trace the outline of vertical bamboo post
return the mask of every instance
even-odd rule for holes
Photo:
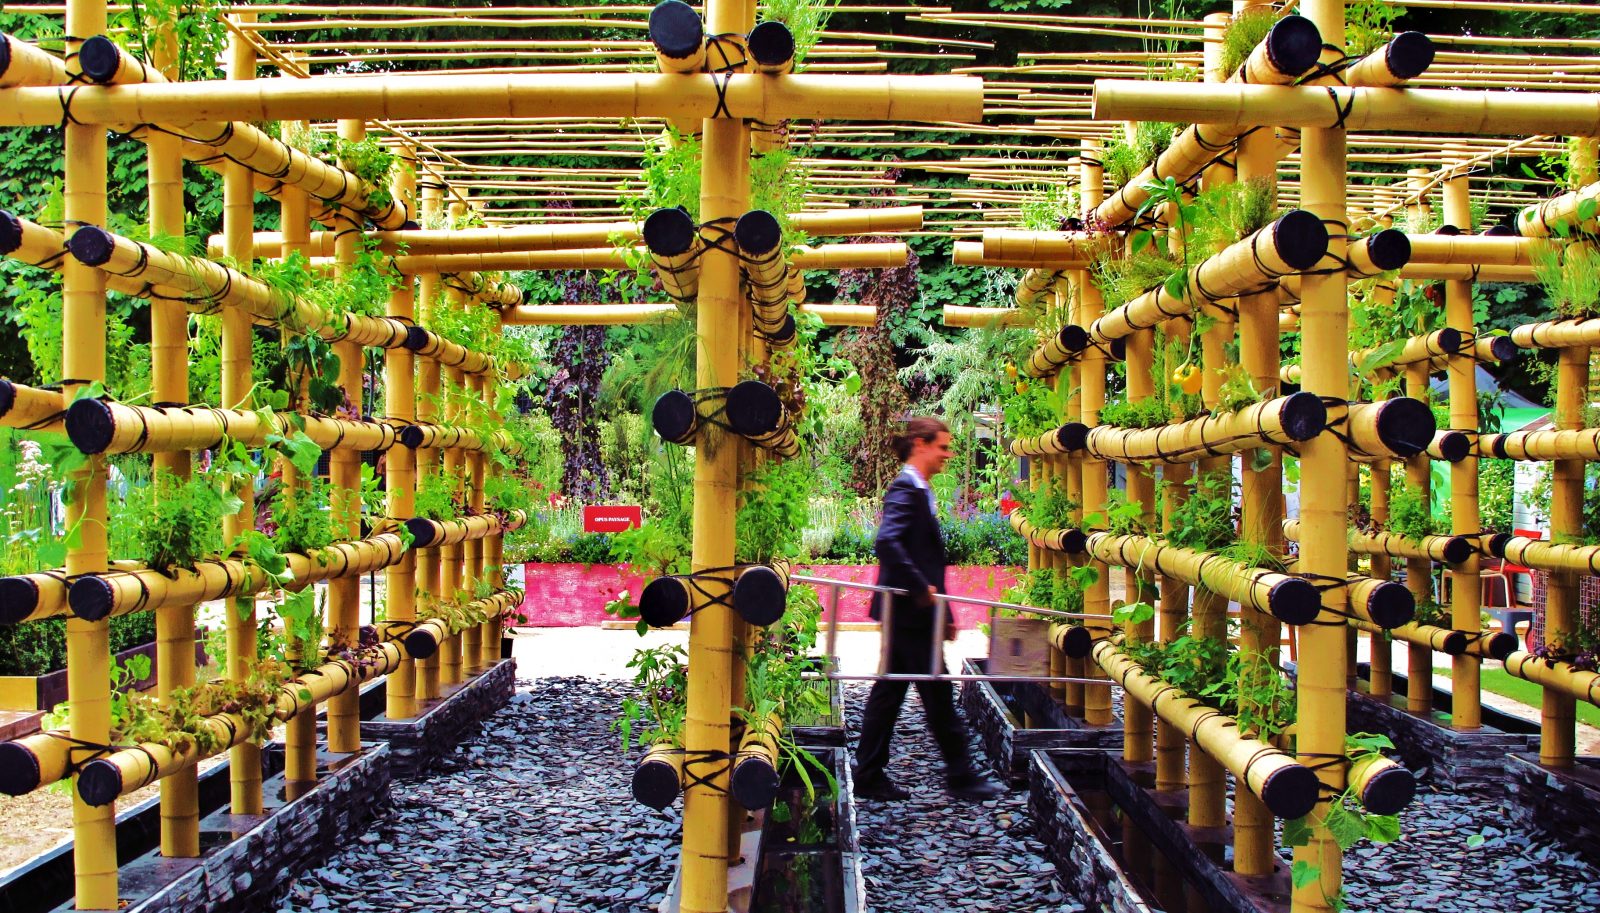
[[[1429,647],[1407,644],[1407,708],[1411,713],[1426,714],[1431,712],[1433,700],[1432,651]],[[1427,454],[1421,453],[1405,460],[1405,486],[1416,492],[1425,510],[1432,512],[1432,466]],[[1432,602],[1435,596],[1432,579],[1433,564],[1427,559],[1407,558],[1406,563],[1406,583],[1418,603]],[[1428,222],[1428,208],[1423,189],[1428,184],[1427,169],[1411,169],[1408,184],[1418,197],[1407,209],[1407,227],[1411,232],[1422,233]],[[1407,365],[1405,372],[1407,396],[1425,401],[1431,400],[1430,378],[1426,364]],[[1418,320],[1417,333],[1426,333],[1428,328],[1424,321]]]
[[[106,337],[106,307],[104,273],[68,257],[63,265],[62,384],[64,397],[71,399],[81,387],[105,379]],[[70,707],[69,728],[71,738],[93,745],[110,745],[109,633],[107,621],[90,622],[70,615],[66,622],[67,669]],[[89,807],[73,789],[73,817],[75,890],[78,909],[115,909],[118,905],[118,880],[114,804]],[[71,224],[105,225],[107,135],[102,128],[77,124],[69,118],[65,126],[64,218]],[[106,464],[104,456],[92,456],[70,477],[67,525],[81,531],[77,541],[69,545],[65,568],[70,576],[107,570],[106,499]],[[106,6],[93,0],[72,0],[67,5],[65,26],[68,73],[79,72],[77,52],[82,36],[101,34],[106,26]]]
[[[343,447],[329,454],[330,503],[336,532],[344,539],[359,539],[360,515],[360,453]],[[330,650],[341,647],[356,648],[360,638],[360,578],[340,577],[328,581],[328,635]],[[329,698],[326,711],[328,751],[335,753],[353,753],[360,750],[359,689],[353,688]],[[338,385],[344,396],[343,409],[353,416],[361,415],[364,367],[362,346],[354,342],[342,340],[333,343],[333,351],[339,362]],[[336,273],[343,275],[353,265],[361,238],[361,225],[341,217],[334,220]],[[337,127],[339,138],[348,142],[365,139],[365,123],[360,120],[339,120]],[[352,163],[340,162],[346,168]]]
[[[485,505],[484,488],[485,459],[482,449],[466,452],[469,515],[482,513]],[[472,624],[463,633],[463,662],[465,673],[475,676],[484,670],[484,624]],[[483,578],[483,539],[473,539],[464,543],[465,577],[468,599],[475,599],[480,589],[479,585]],[[487,389],[484,375],[465,377],[467,394],[478,401],[472,408],[481,408]],[[465,307],[483,306],[468,296]]]
[[[1451,428],[1475,435],[1478,429],[1476,362],[1469,351],[1447,356]],[[1472,454],[1451,465],[1452,532],[1457,535],[1476,536],[1482,533],[1478,495],[1478,457]],[[1480,686],[1481,656],[1468,652],[1452,657],[1452,726],[1465,730],[1481,726]],[[1451,572],[1452,584],[1451,615],[1453,628],[1471,633],[1481,631],[1480,559],[1475,551],[1468,559],[1455,565]],[[1445,290],[1447,325],[1461,331],[1467,339],[1475,338],[1471,281],[1446,281]],[[1467,177],[1463,174],[1449,178],[1443,185],[1444,221],[1469,232],[1472,227]]]
[[[732,751],[729,711],[733,703],[733,613],[727,605],[711,602],[692,615],[688,664],[689,676],[684,746],[691,759],[705,758],[685,792],[681,909],[686,913],[724,913],[728,903],[728,754]],[[702,260],[697,312],[697,387],[728,388],[735,383],[748,340],[737,336],[744,301],[740,291],[738,262],[729,251],[709,246]],[[697,571],[733,564],[739,447],[714,429],[707,429],[698,449],[694,479],[692,568]],[[749,182],[742,180],[750,150],[749,130],[744,122],[729,117],[703,120],[701,219],[706,222],[739,217],[749,208]],[[742,0],[708,0],[705,30],[713,35],[738,35],[747,32],[750,9]],[[727,585],[707,581],[708,597],[722,597]]]
[[[1089,427],[1099,424],[1099,415],[1105,400],[1105,355],[1092,346],[1080,358],[1082,422]],[[1079,176],[1081,213],[1087,219],[1104,199],[1104,170],[1098,156],[1100,149],[1099,141],[1086,139],[1082,145]],[[1109,479],[1107,462],[1086,457],[1082,464],[1083,511],[1086,516],[1105,511]],[[1091,726],[1109,726],[1113,720],[1110,685],[1086,685],[1084,691],[1084,722]],[[1090,565],[1097,571],[1096,580],[1085,592],[1085,613],[1093,615],[1110,615],[1109,568],[1104,562],[1092,561]],[[1102,295],[1092,280],[1081,284],[1079,311],[1081,321],[1097,317],[1105,310]],[[1099,639],[1110,636],[1112,628],[1109,621],[1093,618],[1086,620],[1093,637]],[[1096,662],[1085,662],[1085,678],[1106,678]]]
[[[1308,625],[1300,628],[1297,697],[1299,727],[1297,754],[1302,763],[1314,765],[1320,779],[1336,794],[1345,788],[1346,765],[1326,760],[1344,757],[1346,728],[1345,639],[1342,625]],[[1340,438],[1324,433],[1302,446],[1301,545],[1300,567],[1325,579],[1343,580],[1347,561],[1347,509],[1343,469],[1349,458]],[[1342,272],[1302,276],[1301,330],[1304,338],[1317,342],[1303,347],[1302,373],[1304,390],[1345,402],[1349,397],[1347,276]],[[1330,225],[1329,255],[1343,259],[1348,249],[1346,217],[1346,132],[1341,128],[1308,128],[1302,131],[1302,206]],[[1332,910],[1331,899],[1340,895],[1342,879],[1340,849],[1323,820],[1329,807],[1325,798],[1311,817],[1313,829],[1310,845],[1296,848],[1294,858],[1317,869],[1321,877],[1293,892],[1292,909],[1297,913]],[[1301,9],[1325,37],[1344,35],[1344,0],[1304,0]],[[1324,612],[1344,612],[1347,600],[1344,590],[1336,587],[1323,594]],[[1338,48],[1327,48],[1324,61],[1342,56]]]
[[[1263,547],[1274,556],[1282,556],[1283,468],[1281,448],[1265,447],[1266,459],[1258,462],[1251,453],[1243,456],[1241,470],[1241,539],[1245,544]],[[1238,329],[1241,366],[1265,399],[1279,396],[1280,337],[1277,289],[1240,297]],[[1273,818],[1263,802],[1248,789],[1234,789],[1234,870],[1247,877],[1270,876],[1276,864]],[[1247,657],[1246,677],[1277,674],[1275,658],[1283,625],[1271,615],[1249,606],[1241,606],[1240,649]],[[1236,156],[1237,179],[1247,184],[1276,181],[1276,141],[1265,131],[1254,131],[1241,139]]]
[[[415,359],[409,349],[396,347],[383,350],[385,413],[391,420],[409,423],[416,419]],[[385,453],[385,510],[390,518],[407,519],[415,514],[415,453],[406,446],[393,446]],[[416,620],[415,578],[416,570],[415,550],[407,549],[400,562],[386,570],[386,620],[401,626]],[[385,715],[390,719],[412,718],[416,715],[417,664],[408,657],[387,677]],[[416,212],[416,179],[414,151],[406,145],[394,173],[392,191],[395,200],[404,204],[408,212]],[[415,320],[415,276],[399,275],[391,289],[385,315],[410,322]]]
[[[1392,695],[1393,686],[1392,671],[1392,642],[1387,634],[1372,632],[1369,637],[1369,695],[1386,704]],[[1386,528],[1389,517],[1389,502],[1392,476],[1390,462],[1382,460],[1373,464],[1370,473],[1371,506],[1370,511],[1374,524],[1381,529]],[[1387,555],[1372,555],[1371,560],[1371,577],[1387,580],[1393,575],[1392,558]]]
[[[313,788],[317,779],[317,704],[312,703],[285,722],[285,762],[286,798],[298,797]],[[309,196],[303,191],[286,184],[280,196],[280,226],[283,237],[280,253],[285,259],[295,252],[306,256],[309,249]],[[306,496],[307,479],[301,479],[297,468],[285,457],[276,461],[282,477],[279,498],[288,499]],[[303,396],[308,386],[308,377],[290,378],[290,383],[298,386],[295,402],[304,402]],[[284,124],[285,142],[291,130],[305,131],[310,128],[305,122]],[[298,658],[303,645],[292,646],[291,658]]]
[[[440,386],[440,364],[436,358],[415,359],[417,396],[416,419],[420,422],[434,422],[438,419]],[[416,586],[430,615],[437,615],[437,609],[443,597],[439,546],[416,550]],[[440,697],[441,651],[437,651],[417,665],[417,699],[422,702]],[[420,190],[420,210],[423,226],[430,227],[440,219],[443,206],[443,185],[431,178]],[[430,327],[439,290],[438,272],[425,272],[418,275],[421,324]],[[414,455],[416,484],[419,488],[439,473],[439,454],[435,448],[419,448]]]
[[[253,328],[250,316],[242,309],[229,307],[221,311],[222,350],[220,390],[224,408],[253,409],[252,385]],[[251,262],[253,250],[254,189],[250,172],[240,165],[228,161],[223,170],[223,253],[241,264]],[[255,668],[258,653],[255,599],[250,596],[229,598],[227,614],[227,677],[234,681],[246,680]],[[233,814],[260,814],[262,807],[262,771],[260,747],[247,741],[230,749],[230,774]],[[253,48],[236,34],[230,34],[228,78],[238,80],[254,79],[256,63]],[[244,503],[238,514],[224,519],[224,540],[230,542],[255,525],[253,488],[247,481],[236,494]]]
[[[1081,527],[1083,514],[1083,463],[1080,454],[1065,456],[1065,493],[1073,502],[1072,518],[1075,524]],[[1064,369],[1056,382],[1068,384],[1068,396],[1064,401],[1061,422],[1076,421],[1082,415],[1082,367],[1077,363]],[[1058,315],[1061,321],[1082,321],[1083,287],[1087,278],[1087,271],[1072,271],[1067,279],[1068,295]],[[1067,715],[1082,716],[1084,703],[1084,685],[1080,682],[1060,684],[1057,694]],[[1085,663],[1084,658],[1069,658],[1061,651],[1052,649],[1052,674],[1080,679],[1084,677]],[[1055,554],[1055,564],[1058,586],[1072,568],[1072,563],[1065,554]]]
[[[182,302],[154,298],[150,301],[152,398],[158,404],[188,404],[188,315]],[[182,237],[185,223],[180,139],[167,133],[152,133],[147,142],[149,206],[149,227],[152,236]],[[195,684],[194,605],[164,605],[156,610],[156,691],[158,699],[167,702],[175,689],[191,687]],[[167,857],[194,857],[200,854],[197,767],[187,766],[160,780],[161,854]],[[152,18],[148,24],[153,33],[152,64],[170,81],[178,80],[175,20]],[[182,479],[190,476],[191,454],[186,451],[156,453],[153,457],[153,469]]]
[[[1130,763],[1151,762],[1154,758],[1154,715],[1150,707],[1125,695],[1123,704],[1124,760]],[[1126,349],[1127,382],[1126,395],[1130,403],[1154,396],[1153,365],[1153,341],[1151,332],[1139,332],[1128,338]],[[1153,474],[1149,468],[1126,465],[1127,502],[1141,504],[1146,527],[1153,530],[1158,524]],[[1126,602],[1153,601],[1156,597],[1152,571],[1130,568],[1124,571]],[[1124,623],[1123,634],[1130,641],[1148,640],[1156,634],[1154,621]],[[1167,601],[1162,599],[1162,610],[1166,611]]]

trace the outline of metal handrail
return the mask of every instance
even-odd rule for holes
[[[878,669],[875,675],[844,675],[838,671],[836,644],[839,620],[838,600],[841,588],[900,596],[909,595],[907,590],[832,578],[791,573],[790,581],[828,587],[828,628],[826,638],[826,651],[830,661],[827,679],[837,681],[895,681],[918,682],[926,681],[1020,683],[1077,683],[1112,685],[1110,680],[1055,676],[1034,677],[1002,675],[977,675],[931,672],[927,674],[888,673],[890,636],[882,636]],[[949,603],[968,603],[987,607],[991,623],[996,610],[1007,609],[1070,619],[1113,620],[1111,615],[1091,613],[1072,613],[1025,605],[950,594],[934,593],[934,634],[929,667],[933,671],[942,667],[944,636]],[[881,627],[891,629],[893,604],[890,599],[884,605]]]

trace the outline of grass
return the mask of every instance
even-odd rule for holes
[[[1481,671],[1481,690],[1511,699],[1536,709],[1541,706],[1543,689],[1537,684],[1511,675],[1502,668],[1486,666]],[[1577,720],[1588,725],[1600,727],[1600,707],[1579,700],[1576,709]],[[1435,673],[1448,676],[1451,671],[1447,668],[1435,668]]]

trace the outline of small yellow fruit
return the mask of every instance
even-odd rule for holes
[[[1017,377],[1017,369],[1015,365],[1011,363],[1007,363],[1005,366],[1005,372],[1008,379],[1013,379]]]
[[[1028,384],[1024,381],[1017,381],[1014,387],[1017,394],[1025,394],[1028,389]]]
[[[1173,382],[1177,384],[1185,394],[1195,394],[1201,391],[1203,383],[1203,374],[1198,366],[1186,363],[1173,371],[1172,378]]]

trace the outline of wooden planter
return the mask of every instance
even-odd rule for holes
[[[787,806],[789,820],[779,822],[771,809],[766,814],[757,857],[751,913],[775,913],[804,910],[830,910],[842,913],[862,913],[867,909],[852,795],[853,785],[847,753],[839,748],[811,749],[835,773],[836,791],[830,799],[819,788],[816,804],[808,802],[802,783],[791,773],[782,784],[774,807]],[[815,829],[799,826],[806,815]]]
[[[1120,719],[1107,726],[1091,726],[1065,713],[1060,704],[1036,683],[963,682],[960,688],[959,700],[969,726],[978,733],[990,762],[999,776],[1015,784],[1027,782],[1030,753],[1037,749],[1058,748],[1098,748],[1116,750],[1122,747],[1123,733]],[[963,662],[962,673],[981,674],[987,670],[987,659],[968,659]]]
[[[27,712],[48,712],[67,699],[67,671],[63,669],[40,676],[0,676],[0,710]],[[114,661],[123,665],[133,656],[147,656],[151,662],[151,671],[149,676],[132,684],[138,690],[147,690],[156,684],[155,658],[156,645],[153,641],[116,654]],[[208,662],[203,643],[205,629],[196,629],[195,664],[202,667]]]

